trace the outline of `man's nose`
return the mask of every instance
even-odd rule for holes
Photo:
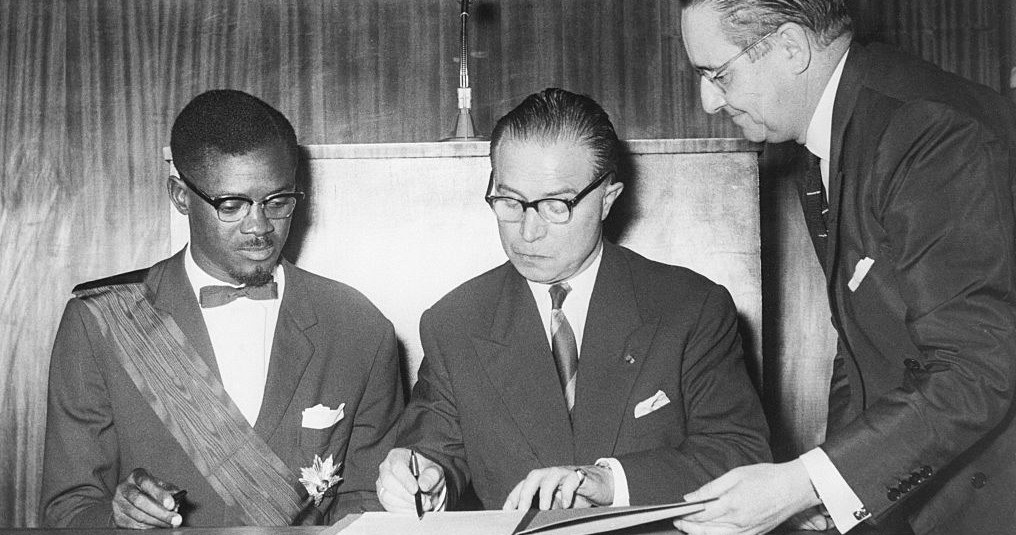
[[[527,242],[532,242],[537,240],[546,234],[546,226],[547,224],[539,214],[536,208],[524,208],[520,231],[523,240]]]
[[[274,231],[274,226],[271,221],[266,215],[264,208],[260,203],[254,203],[247,214],[242,221],[241,231],[246,234],[253,234],[257,236],[262,236],[270,233]]]
[[[703,76],[700,79],[700,97],[704,111],[709,114],[714,114],[720,111],[726,104],[724,93],[717,88],[714,83]]]

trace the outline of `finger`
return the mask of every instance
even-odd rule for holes
[[[563,508],[569,508],[573,507],[576,493],[581,486],[585,483],[586,479],[584,472],[575,469],[570,476],[564,477],[559,488],[560,492],[560,497]]]
[[[563,478],[571,472],[562,470],[552,469],[543,475],[539,482],[540,506],[540,510],[548,510],[552,508],[555,495],[558,491]]]
[[[394,492],[385,486],[379,486],[378,493],[378,499],[382,506],[389,512],[415,512],[415,503],[412,495],[406,493],[402,490],[397,488]]]
[[[134,485],[120,484],[114,497],[112,505],[114,522],[117,526],[132,529],[145,529],[153,527],[173,527],[173,526],[149,514],[135,505],[126,495],[133,493],[140,496],[140,492]],[[133,500],[141,500],[136,496]],[[146,496],[142,499],[149,500]]]
[[[163,527],[173,527],[182,524],[182,517],[172,509],[175,503],[169,508],[164,507],[152,493],[164,492],[162,488],[157,487],[153,478],[143,470],[139,469],[132,472],[124,482],[117,486],[114,502],[119,504],[121,513],[134,520],[143,523],[148,526]],[[173,502],[170,495],[168,501]]]
[[[674,527],[688,535],[732,535],[741,533],[737,530],[732,529],[728,526],[691,522],[683,519],[678,519],[674,521]]]
[[[415,482],[424,493],[433,495],[441,492],[445,485],[444,472],[439,465],[431,463],[421,470],[419,479]]]
[[[712,481],[704,485],[698,489],[684,496],[685,501],[697,501],[709,499],[717,497],[728,491],[738,483],[739,477],[731,472],[727,473]]]
[[[518,509],[519,502],[519,498],[523,484],[526,481],[524,480],[516,484],[515,486],[509,494],[503,506],[503,510],[514,510]]]
[[[533,499],[539,491],[542,471],[538,470],[532,470],[518,485],[518,491],[515,502],[515,509],[523,510],[531,508]]]
[[[396,448],[391,450],[380,468],[382,473],[387,472],[391,479],[382,478],[382,483],[387,490],[395,491],[398,487],[411,494],[416,492],[417,488],[416,478],[411,474],[409,466],[410,454],[410,450],[403,448]],[[422,456],[418,456],[418,460],[422,459]]]
[[[171,511],[176,504],[172,497],[172,492],[166,489],[166,483],[150,475],[146,474],[134,480],[141,491],[151,498],[154,503],[161,504],[164,510]]]

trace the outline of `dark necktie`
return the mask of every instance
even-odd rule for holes
[[[826,248],[828,233],[827,221],[828,207],[826,193],[821,174],[820,159],[808,152],[808,164],[805,177],[804,203],[804,213],[807,226],[820,263],[825,270]]]
[[[551,328],[552,350],[569,412],[573,409],[575,401],[575,392],[578,363],[578,350],[575,336],[566,317],[561,308],[565,298],[570,290],[570,286],[566,283],[559,283],[551,286],[549,290],[552,301]]]
[[[259,286],[245,286],[238,288],[226,285],[205,286],[200,289],[199,301],[201,308],[210,308],[225,305],[241,297],[245,297],[254,300],[268,300],[277,298],[277,283],[273,281]]]

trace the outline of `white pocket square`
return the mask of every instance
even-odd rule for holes
[[[336,409],[332,409],[319,403],[313,407],[304,409],[302,413],[302,427],[312,429],[325,429],[333,426],[344,418],[344,407],[345,403],[340,404]]]
[[[854,272],[851,278],[848,282],[848,287],[851,292],[855,292],[874,264],[874,260],[868,257],[864,257],[856,264]]]
[[[634,410],[634,416],[636,419],[651,413],[665,406],[670,403],[670,399],[662,390],[658,390],[653,396],[637,404]]]

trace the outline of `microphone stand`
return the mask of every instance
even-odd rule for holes
[[[481,141],[487,139],[483,136],[476,133],[471,115],[471,92],[468,69],[468,35],[467,22],[469,15],[469,5],[471,0],[461,0],[460,7],[460,46],[459,69],[459,85],[457,89],[458,109],[455,128],[449,137],[442,139],[442,141]]]

